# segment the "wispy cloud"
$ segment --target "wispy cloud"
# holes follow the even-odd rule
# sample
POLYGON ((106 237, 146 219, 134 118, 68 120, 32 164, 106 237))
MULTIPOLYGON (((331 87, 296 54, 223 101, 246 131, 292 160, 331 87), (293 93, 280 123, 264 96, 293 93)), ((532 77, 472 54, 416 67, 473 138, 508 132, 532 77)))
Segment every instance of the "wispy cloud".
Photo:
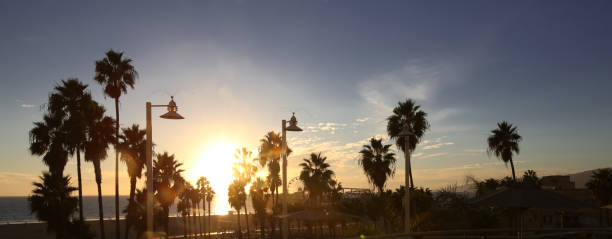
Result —
POLYGON ((355 119, 355 121, 361 123, 365 122, 369 120, 369 117, 365 117, 363 118, 359 118, 355 119))
POLYGON ((35 107, 35 105, 29 104, 21 104, 20 107, 25 108, 31 108, 35 107))

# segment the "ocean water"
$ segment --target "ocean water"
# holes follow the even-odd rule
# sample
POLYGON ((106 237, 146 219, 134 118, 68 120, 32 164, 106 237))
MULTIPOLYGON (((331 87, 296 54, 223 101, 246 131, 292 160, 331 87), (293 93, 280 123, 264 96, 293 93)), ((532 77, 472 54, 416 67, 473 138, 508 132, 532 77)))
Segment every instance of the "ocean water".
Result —
MULTIPOLYGON (((0 197, 0 224, 13 223, 37 222, 35 215, 31 213, 27 197, 23 196, 24 197, 0 197)), ((98 205, 97 196, 83 196, 83 213, 86 220, 94 220, 99 218, 98 211, 98 205)), ((114 218, 115 212, 114 196, 102 196, 103 206, 103 210, 104 218, 114 218)), ((215 200, 212 205, 213 209, 212 214, 228 214, 226 203, 219 203, 215 200)), ((120 207, 119 205, 122 219, 125 215, 121 212, 128 205, 128 196, 120 196, 120 207)), ((170 216, 178 216, 176 208, 176 201, 170 208, 170 216)), ((248 211, 252 214, 252 205, 249 199, 247 202, 248 211)), ((78 218, 78 211, 73 215, 78 218)), ((199 212, 202 212, 201 207, 199 212)))

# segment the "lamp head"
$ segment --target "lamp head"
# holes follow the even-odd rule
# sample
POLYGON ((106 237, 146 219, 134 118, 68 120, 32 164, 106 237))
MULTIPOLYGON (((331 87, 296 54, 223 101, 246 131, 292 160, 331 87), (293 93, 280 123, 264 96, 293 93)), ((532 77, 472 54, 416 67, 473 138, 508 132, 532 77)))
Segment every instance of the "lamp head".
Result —
POLYGON ((302 129, 297 126, 297 121, 295 116, 294 113, 293 114, 289 122, 289 126, 287 127, 286 128, 287 131, 302 131, 302 129))
POLYGON ((161 118, 168 119, 184 119, 184 117, 183 117, 177 113, 178 109, 177 105, 176 104, 173 99, 173 96, 171 96, 171 100, 168 104, 167 106, 168 112, 160 116, 161 118))

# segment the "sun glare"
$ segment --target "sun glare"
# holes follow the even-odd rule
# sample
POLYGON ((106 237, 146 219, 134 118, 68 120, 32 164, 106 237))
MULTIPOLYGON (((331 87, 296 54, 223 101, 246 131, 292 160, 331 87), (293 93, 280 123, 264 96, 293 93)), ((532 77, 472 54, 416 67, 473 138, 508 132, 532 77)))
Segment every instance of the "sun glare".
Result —
POLYGON ((233 155, 238 146, 230 142, 217 142, 206 147, 200 155, 195 168, 189 169, 189 177, 192 183, 195 183, 199 177, 204 176, 209 180, 216 194, 213 203, 213 214, 226 214, 230 209, 227 198, 227 192, 228 186, 233 179, 232 172, 232 167, 236 160, 233 155))

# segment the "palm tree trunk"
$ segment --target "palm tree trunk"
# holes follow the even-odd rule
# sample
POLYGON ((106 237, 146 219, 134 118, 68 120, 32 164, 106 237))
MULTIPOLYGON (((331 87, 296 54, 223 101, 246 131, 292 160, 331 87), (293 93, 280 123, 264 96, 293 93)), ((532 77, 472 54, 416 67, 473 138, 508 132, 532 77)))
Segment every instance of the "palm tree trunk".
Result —
POLYGON ((102 196, 101 185, 101 175, 100 162, 98 161, 93 161, 95 170, 96 184, 97 182, 98 198, 99 217, 100 231, 100 237, 101 239, 105 239, 104 221, 103 212, 102 196))
POLYGON ((192 209, 193 213, 192 214, 191 231, 192 236, 195 238, 195 235, 197 231, 196 226, 196 216, 197 210, 196 212, 195 207, 192 202, 192 209))
POLYGON ((118 110, 119 104, 119 98, 115 98, 116 119, 115 126, 116 135, 115 142, 115 154, 116 158, 115 163, 115 214, 116 237, 114 238, 120 238, 120 232, 119 215, 120 217, 119 208, 119 185, 118 174, 119 156, 117 148, 119 143, 119 108, 118 110))
POLYGON ((165 206, 163 207, 164 215, 164 232, 166 233, 166 237, 170 236, 169 235, 169 206, 165 206))
POLYGON ((210 238, 210 234, 212 230, 211 225, 211 201, 212 200, 208 201, 208 235, 210 238))
MULTIPOLYGON (((77 169, 78 183, 78 187, 79 207, 79 218, 83 223, 84 221, 83 210, 82 191, 81 169, 80 150, 78 147, 76 151, 77 157, 77 169)), ((80 228, 82 227, 79 227, 79 237, 80 235, 81 230, 80 228)))
POLYGON ((516 182, 515 170, 514 166, 513 161, 511 158, 510 160, 512 171, 513 180, 516 182))
POLYGON ((182 215, 183 221, 183 227, 184 235, 184 239, 187 239, 187 232, 186 225, 187 227, 186 222, 187 222, 186 217, 185 215, 182 215))
POLYGON ((241 225, 240 222, 240 211, 239 209, 235 211, 237 211, 237 215, 238 221, 237 219, 238 231, 237 229, 238 237, 240 239, 242 239, 241 225))
POLYGON ((196 204, 196 229, 199 229, 197 234, 201 236, 202 235, 201 218, 201 213, 199 209, 199 201, 197 201, 196 204))
POLYGON ((136 177, 131 177, 130 180, 130 191, 128 207, 128 216, 126 216, 125 221, 126 221, 125 232, 125 239, 128 239, 129 235, 130 225, 131 227, 131 221, 129 215, 131 212, 131 206, 134 205, 134 199, 136 187, 136 177))
POLYGON ((248 222, 249 215, 247 210, 246 199, 244 202, 244 208, 246 220, 246 230, 247 230, 246 232, 247 238, 251 238, 249 236, 249 220, 248 222))

